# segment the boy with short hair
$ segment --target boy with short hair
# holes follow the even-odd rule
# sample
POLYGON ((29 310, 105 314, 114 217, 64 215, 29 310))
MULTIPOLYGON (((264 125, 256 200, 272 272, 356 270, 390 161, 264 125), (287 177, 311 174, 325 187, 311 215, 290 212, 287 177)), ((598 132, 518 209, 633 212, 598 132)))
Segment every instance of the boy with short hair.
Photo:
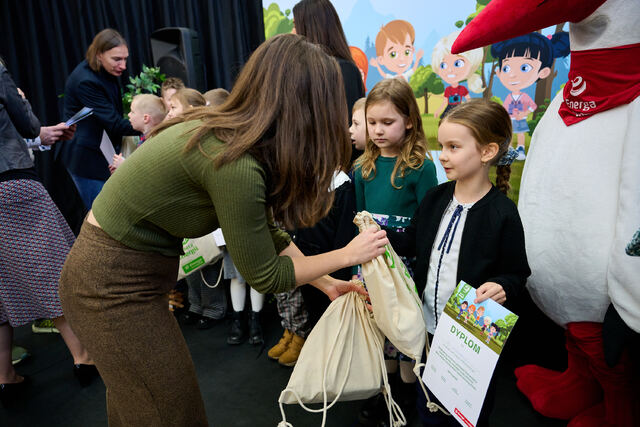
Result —
MULTIPOLYGON (((135 96, 132 101, 130 111, 128 115, 132 128, 141 132, 139 145, 143 143, 148 132, 154 127, 162 122, 167 114, 167 110, 163 101, 160 97, 150 94, 141 94, 135 96)), ((113 160, 109 168, 112 173, 120 166, 125 159, 121 153, 113 156, 113 160)))

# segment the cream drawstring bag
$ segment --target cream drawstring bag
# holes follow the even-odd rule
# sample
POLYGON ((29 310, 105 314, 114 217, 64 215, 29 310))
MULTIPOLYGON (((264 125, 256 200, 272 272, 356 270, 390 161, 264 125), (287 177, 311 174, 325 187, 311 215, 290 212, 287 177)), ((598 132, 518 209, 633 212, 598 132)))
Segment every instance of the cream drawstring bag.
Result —
POLYGON ((390 423, 394 426, 407 424, 397 404, 392 400, 386 372, 383 351, 384 336, 377 326, 372 314, 368 310, 363 296, 355 292, 351 292, 338 298, 331 303, 306 340, 286 388, 280 393, 279 402, 282 418, 277 427, 292 427, 286 420, 283 404, 299 404, 309 412, 322 412, 322 426, 325 426, 327 410, 338 401, 344 401, 365 399, 383 391, 390 411, 390 423), (309 408, 304 404, 321 403, 322 407, 318 409, 309 408))
MULTIPOLYGON (((415 285, 404 263, 389 243, 386 247, 385 253, 361 265, 362 272, 373 310, 374 317, 379 328, 394 346, 401 352, 415 360, 414 372, 427 398, 427 406, 430 411, 434 412, 439 409, 446 413, 444 409, 436 404, 431 402, 421 378, 419 369, 425 365, 421 361, 423 349, 427 346, 426 352, 428 356, 428 343, 426 326, 422 309, 422 304, 415 285)), ((357 214, 353 221, 361 232, 370 227, 380 228, 368 211, 362 211, 357 214)))

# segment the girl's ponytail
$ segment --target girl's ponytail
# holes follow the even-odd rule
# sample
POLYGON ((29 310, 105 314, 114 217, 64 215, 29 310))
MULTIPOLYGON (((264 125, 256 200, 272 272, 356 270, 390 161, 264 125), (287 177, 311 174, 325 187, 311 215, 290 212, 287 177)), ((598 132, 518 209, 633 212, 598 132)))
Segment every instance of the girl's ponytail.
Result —
POLYGON ((511 165, 497 165, 496 168, 496 186, 503 194, 507 195, 508 192, 511 188, 510 183, 511 165))
POLYGON ((471 73, 467 79, 467 83, 470 90, 475 93, 480 93, 482 92, 487 88, 483 86, 482 78, 479 75, 475 73, 471 73))

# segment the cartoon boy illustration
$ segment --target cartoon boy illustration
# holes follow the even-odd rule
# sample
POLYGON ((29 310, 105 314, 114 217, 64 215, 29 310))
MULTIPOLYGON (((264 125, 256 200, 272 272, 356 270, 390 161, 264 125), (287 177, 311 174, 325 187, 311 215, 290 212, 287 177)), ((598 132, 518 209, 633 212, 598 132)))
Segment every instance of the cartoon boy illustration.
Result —
POLYGON ((465 323, 468 323, 471 318, 471 323, 473 324, 475 317, 474 313, 476 309, 475 304, 474 306, 473 304, 468 307, 467 314, 465 317, 465 323))
POLYGON ((460 318, 463 314, 464 312, 465 314, 468 306, 468 302, 467 301, 463 301, 460 306, 459 315, 458 313, 457 319, 461 319, 460 318))
POLYGON ((381 28, 376 38, 375 45, 377 58, 370 58, 370 65, 376 67, 381 75, 385 78, 403 77, 408 82, 411 76, 415 71, 423 54, 422 48, 415 55, 415 63, 413 60, 415 50, 414 46, 415 40, 415 31, 413 27, 409 22, 402 20, 392 20, 381 28), (383 66, 391 73, 385 73, 381 66, 383 66), (410 66, 414 62, 413 67, 410 66))
POLYGON ((463 102, 463 99, 470 100, 469 92, 466 87, 459 84, 466 79, 469 90, 475 93, 482 93, 485 89, 482 83, 482 78, 476 72, 482 64, 483 58, 483 49, 479 48, 457 54, 452 54, 451 49, 453 44, 461 31, 456 31, 440 39, 433 49, 431 61, 432 69, 443 81, 449 85, 445 89, 443 102, 434 114, 434 117, 443 117, 453 108, 463 102))
POLYGON ((482 326, 482 318, 484 315, 485 310, 484 306, 479 306, 476 311, 476 315, 474 325, 481 329, 482 326))
POLYGON ((496 75, 504 86, 511 92, 505 99, 503 104, 512 119, 513 131, 517 137, 518 160, 525 160, 525 134, 529 129, 526 118, 532 112, 536 110, 537 105, 530 96, 522 91, 540 80, 550 76, 553 61, 556 57, 565 56, 569 53, 568 34, 560 33, 550 39, 539 33, 534 32, 492 45, 491 50, 492 55, 498 60, 496 75))
POLYGON ((486 339, 486 343, 489 343, 491 339, 492 338, 498 333, 500 329, 495 323, 491 323, 489 331, 486 339))

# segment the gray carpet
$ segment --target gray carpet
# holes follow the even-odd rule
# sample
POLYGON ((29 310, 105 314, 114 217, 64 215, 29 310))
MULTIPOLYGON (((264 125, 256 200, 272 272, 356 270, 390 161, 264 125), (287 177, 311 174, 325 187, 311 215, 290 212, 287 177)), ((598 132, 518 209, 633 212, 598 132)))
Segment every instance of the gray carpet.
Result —
MULTIPOLYGON (((209 421, 211 426, 262 426, 276 427, 281 418, 277 400, 280 392, 286 385, 292 369, 280 366, 266 357, 266 350, 245 343, 234 347, 225 344, 230 321, 220 321, 212 329, 203 331, 191 326, 182 327, 196 367, 209 421)), ((87 388, 80 388, 72 373, 72 360, 59 334, 33 334, 29 326, 15 329, 15 343, 29 349, 31 357, 16 366, 19 373, 29 375, 32 381, 26 400, 10 410, 0 408, 0 426, 28 426, 69 427, 106 426, 105 389, 100 379, 87 388)), ((515 379, 511 373, 510 364, 497 372, 497 393, 494 410, 491 417, 491 425, 496 427, 563 426, 567 423, 547 419, 535 413, 528 402, 515 387, 515 379)), ((328 411, 327 426, 357 426, 357 414, 362 402, 341 402, 328 411)), ((285 409, 288 421, 297 427, 320 426, 321 415, 307 413, 296 405, 287 405, 285 409)), ((282 334, 273 303, 266 305, 263 315, 267 345, 274 345, 282 334)), ((409 425, 418 426, 419 422, 413 418, 409 425)))

